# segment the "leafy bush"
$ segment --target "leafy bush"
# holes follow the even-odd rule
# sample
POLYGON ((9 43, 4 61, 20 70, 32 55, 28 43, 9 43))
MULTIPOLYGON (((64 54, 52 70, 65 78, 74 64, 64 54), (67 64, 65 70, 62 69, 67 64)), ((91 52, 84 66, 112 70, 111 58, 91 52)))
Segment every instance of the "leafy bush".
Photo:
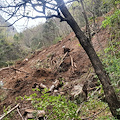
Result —
POLYGON ((105 59, 104 57, 103 62, 104 63, 106 72, 108 73, 111 80, 112 85, 116 88, 115 90, 117 94, 118 93, 120 92, 119 90, 118 83, 120 76, 120 58, 116 58, 115 56, 109 55, 105 55, 105 59))
MULTIPOLYGON (((119 39, 120 33, 119 27, 120 21, 120 10, 118 9, 116 9, 112 15, 107 17, 106 18, 102 23, 102 27, 106 28, 104 27, 109 26, 110 32, 111 33, 110 36, 108 46, 104 51, 105 51, 105 55, 100 57, 102 57, 102 60, 105 67, 105 69, 107 72, 108 73, 109 73, 110 78, 113 85, 116 86, 118 81, 119 81, 120 75, 120 50, 119 52, 120 43, 119 39)), ((117 0, 115 2, 115 4, 117 4, 120 2, 117 0)))
POLYGON ((53 44, 56 44, 57 42, 62 40, 62 37, 57 37, 53 40, 53 44))
POLYGON ((102 23, 102 27, 105 28, 106 26, 113 27, 111 26, 115 24, 113 23, 120 21, 120 10, 119 9, 115 11, 114 14, 113 14, 110 16, 106 17, 106 18, 102 23))
MULTIPOLYGON (((47 117, 50 120, 70 120, 74 118, 76 120, 77 120, 78 117, 76 113, 77 109, 78 108, 76 104, 75 104, 69 100, 66 99, 66 97, 60 95, 56 96, 52 96, 48 93, 46 92, 49 90, 45 89, 43 90, 45 91, 43 91, 41 96, 40 97, 35 93, 29 96, 27 96, 23 97, 27 100, 27 99, 31 99, 31 102, 33 106, 36 110, 45 110, 47 117)), ((39 89, 38 90, 39 92, 39 89)))

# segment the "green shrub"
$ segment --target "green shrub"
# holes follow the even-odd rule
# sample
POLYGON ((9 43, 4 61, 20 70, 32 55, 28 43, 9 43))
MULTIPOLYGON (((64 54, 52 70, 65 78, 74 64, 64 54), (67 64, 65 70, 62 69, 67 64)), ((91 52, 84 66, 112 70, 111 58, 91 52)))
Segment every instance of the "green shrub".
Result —
POLYGON ((56 44, 58 41, 62 40, 62 37, 57 37, 53 40, 53 44, 56 44))
POLYGON ((117 10, 114 12, 115 13, 110 16, 106 17, 106 18, 102 23, 102 27, 105 28, 107 26, 112 27, 113 26, 115 22, 119 22, 120 20, 120 10, 117 10))
MULTIPOLYGON (((77 106, 77 105, 69 100, 67 100, 65 96, 57 95, 59 96, 51 96, 47 91, 49 90, 45 89, 43 90, 45 91, 43 91, 41 96, 40 97, 35 93, 29 96, 24 96, 25 99, 28 100, 26 99, 31 99, 31 102, 33 106, 36 110, 45 110, 46 114, 48 118, 48 119, 53 120, 70 120, 74 118, 76 120, 77 120, 78 117, 76 113, 78 107, 77 106)), ((39 89, 36 90, 40 91, 39 89)))

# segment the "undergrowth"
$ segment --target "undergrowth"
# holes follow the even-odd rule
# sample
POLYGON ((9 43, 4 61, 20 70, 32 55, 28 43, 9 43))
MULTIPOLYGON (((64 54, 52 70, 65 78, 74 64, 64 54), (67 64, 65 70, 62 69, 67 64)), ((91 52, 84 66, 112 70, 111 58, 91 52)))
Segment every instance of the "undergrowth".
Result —
MULTIPOLYGON (((76 113, 77 109, 78 108, 76 104, 65 98, 67 97, 59 95, 58 96, 54 96, 50 95, 50 92, 49 94, 47 89, 45 89, 41 92, 42 94, 41 96, 37 96, 39 95, 35 93, 29 96, 19 97, 15 99, 21 98, 23 101, 23 99, 25 100, 29 100, 27 99, 31 100, 31 102, 35 110, 45 110, 46 113, 45 118, 46 118, 50 120, 71 120, 73 119, 78 120, 78 117, 76 113)), ((38 88, 37 91, 40 91, 38 88)))
POLYGON ((102 26, 105 28, 105 27, 109 26, 110 36, 108 46, 106 49, 104 49, 105 54, 102 56, 101 57, 103 63, 106 71, 109 75, 111 80, 112 85, 115 87, 118 86, 116 87, 120 87, 119 85, 120 79, 120 30, 119 26, 120 22, 120 10, 118 9, 116 9, 112 15, 107 17, 103 22, 102 26))
MULTIPOLYGON (((112 116, 107 103, 104 100, 104 95, 102 87, 102 85, 98 86, 100 88, 98 91, 94 92, 94 91, 89 93, 88 98, 90 98, 86 101, 80 104, 80 106, 69 100, 64 96, 58 95, 59 96, 54 96, 50 95, 46 89, 40 92, 42 93, 41 96, 37 96, 39 95, 35 93, 29 96, 20 97, 16 98, 16 99, 20 98, 26 100, 31 100, 31 102, 35 110, 45 110, 46 113, 45 118, 49 119, 50 120, 80 120, 82 117, 82 119, 107 120, 117 120, 112 116), (77 113, 78 107, 80 108, 79 113, 78 115, 77 113)), ((100 57, 104 65, 105 71, 106 69, 107 74, 109 74, 111 82, 114 87, 117 94, 119 95, 120 93, 119 88, 120 88, 119 84, 120 80, 120 30, 118 27, 118 26, 120 22, 120 10, 116 10, 111 16, 107 17, 103 23, 102 27, 104 27, 105 28, 108 24, 111 34, 109 40, 108 47, 104 49, 105 54, 100 55, 100 57)), ((37 89, 38 91, 40 90, 38 89, 37 89)))
MULTIPOLYGON (((105 70, 109 76, 112 84, 115 89, 115 90, 118 95, 119 98, 120 96, 120 27, 119 29, 120 21, 120 10, 116 9, 112 15, 107 17, 106 18, 103 22, 102 25, 103 28, 107 28, 105 27, 109 26, 110 36, 109 40, 108 47, 104 49, 104 54, 99 54, 100 57, 104 66, 105 70)), ((104 100, 104 93, 102 87, 102 85, 100 85, 100 90, 98 91, 92 96, 92 93, 89 94, 89 98, 88 101, 84 102, 84 104, 82 108, 81 109, 80 114, 81 119, 82 117, 86 119, 103 120, 117 120, 111 114, 109 108, 107 104, 104 100)), ((120 112, 119 108, 118 111, 120 112)))

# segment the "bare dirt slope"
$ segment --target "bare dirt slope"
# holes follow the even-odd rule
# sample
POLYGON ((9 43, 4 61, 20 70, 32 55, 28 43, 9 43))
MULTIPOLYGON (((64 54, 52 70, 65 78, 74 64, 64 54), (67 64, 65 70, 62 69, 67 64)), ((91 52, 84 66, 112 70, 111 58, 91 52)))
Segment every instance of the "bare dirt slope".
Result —
MULTIPOLYGON (((91 64, 88 57, 83 49, 80 45, 74 33, 70 33, 68 36, 61 41, 56 44, 46 48, 40 51, 37 51, 30 56, 30 55, 26 57, 27 58, 22 61, 18 61, 15 65, 8 68, 6 68, 0 69, 0 79, 4 84, 3 89, 0 89, 0 94, 1 98, 0 105, 0 114, 4 113, 3 112, 2 110, 4 106, 10 106, 8 105, 14 106, 16 103, 15 98, 19 96, 29 95, 33 93, 32 89, 35 85, 35 83, 39 84, 43 84, 47 86, 47 88, 50 88, 53 83, 56 79, 63 80, 64 84, 67 83, 74 83, 71 85, 77 84, 78 82, 83 85, 85 81, 92 78, 94 74, 94 70, 92 69, 91 64)), ((107 45, 107 40, 109 36, 109 32, 105 29, 103 29, 93 36, 92 41, 94 47, 97 52, 98 52, 107 45), (99 35, 99 40, 98 38, 99 35)), ((29 106, 29 102, 26 106, 26 102, 22 102, 21 104, 21 108, 24 108, 29 106)), ((68 87, 68 89, 65 89, 67 94, 70 88, 72 87, 68 87)))

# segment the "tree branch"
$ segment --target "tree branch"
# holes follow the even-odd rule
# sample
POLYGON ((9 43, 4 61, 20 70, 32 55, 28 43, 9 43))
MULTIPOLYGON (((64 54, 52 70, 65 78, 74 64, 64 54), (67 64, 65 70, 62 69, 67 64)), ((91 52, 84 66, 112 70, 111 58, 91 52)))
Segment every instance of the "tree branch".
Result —
POLYGON ((31 19, 44 18, 49 19, 54 17, 59 18, 60 18, 60 22, 65 21, 67 21, 67 19, 62 17, 63 16, 57 15, 53 15, 47 16, 43 15, 45 16, 36 16, 34 17, 30 16, 22 15, 22 17, 25 17, 29 19, 30 18, 31 19))
POLYGON ((9 114, 14 110, 19 107, 20 103, 18 103, 18 104, 6 113, 3 114, 0 118, 0 120, 2 120, 5 116, 9 114))
MULTIPOLYGON (((16 20, 11 24, 7 26, 0 26, 1 27, 9 27, 13 26, 16 22, 23 18, 23 15, 22 17, 16 20)), ((7 21, 6 20, 6 22, 7 22, 7 21)))

